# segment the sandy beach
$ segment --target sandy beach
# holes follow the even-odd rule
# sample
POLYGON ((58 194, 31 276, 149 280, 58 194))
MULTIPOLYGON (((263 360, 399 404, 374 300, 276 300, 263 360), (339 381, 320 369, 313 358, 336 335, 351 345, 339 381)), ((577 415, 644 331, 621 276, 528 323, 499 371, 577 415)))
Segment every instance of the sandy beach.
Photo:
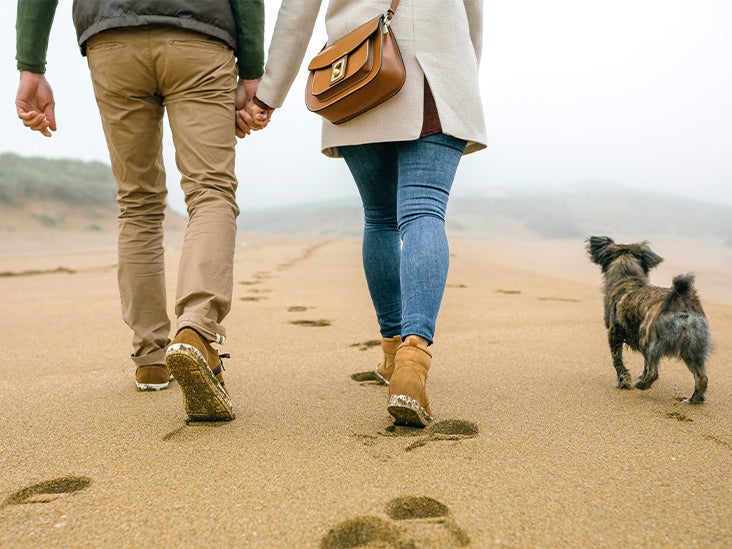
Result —
MULTIPOLYGON (((691 243, 664 241, 653 249, 668 259, 652 280, 667 286, 672 274, 694 270, 716 345, 708 367, 707 403, 695 406, 680 402, 693 391, 693 378, 681 361, 663 360, 658 381, 649 391, 617 390, 603 323, 599 268, 586 258, 582 242, 451 239, 451 269, 438 327, 429 385, 436 422, 424 430, 393 427, 385 408, 387 389, 367 379, 380 359, 379 337, 361 269, 359 238, 288 238, 242 233, 237 250, 233 309, 228 318, 226 381, 238 414, 234 422, 188 425, 178 384, 156 394, 135 391, 129 331, 120 318, 113 236, 66 236, 61 243, 41 236, 16 246, 7 239, 0 254, 1 334, 6 358, 0 370, 0 547, 358 547, 732 547, 732 305, 730 248, 703 249, 691 243)), ((171 315, 180 242, 174 235, 167 254, 171 315)), ((635 378, 642 369, 642 357, 626 351, 626 363, 635 378)))

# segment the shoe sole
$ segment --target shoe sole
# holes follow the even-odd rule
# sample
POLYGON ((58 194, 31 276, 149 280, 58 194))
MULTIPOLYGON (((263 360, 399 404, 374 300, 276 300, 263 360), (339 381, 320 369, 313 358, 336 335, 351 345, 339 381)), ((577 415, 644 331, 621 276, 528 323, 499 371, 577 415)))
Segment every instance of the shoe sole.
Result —
POLYGON ((170 345, 166 353, 166 366, 180 385, 186 401, 186 411, 190 421, 229 421, 235 418, 233 405, 228 395, 221 387, 200 351, 191 345, 182 343, 170 345))
POLYGON ((138 391, 159 391, 168 388, 170 382, 165 382, 160 384, 142 383, 136 382, 136 386, 138 391))
POLYGON ((390 381, 380 374, 377 368, 374 372, 376 376, 382 385, 390 386, 390 381))
POLYGON ((405 395, 390 395, 388 403, 387 410, 394 418, 395 425, 404 425, 418 427, 424 427, 434 420, 432 416, 414 399, 405 395))

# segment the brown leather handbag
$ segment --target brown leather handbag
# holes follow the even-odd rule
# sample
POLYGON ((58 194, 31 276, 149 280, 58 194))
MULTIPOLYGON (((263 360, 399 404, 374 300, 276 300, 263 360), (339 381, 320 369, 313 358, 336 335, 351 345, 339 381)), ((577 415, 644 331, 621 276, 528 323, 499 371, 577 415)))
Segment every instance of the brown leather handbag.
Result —
POLYGON ((401 89, 406 77, 404 65, 390 22, 400 0, 393 0, 388 12, 375 17, 321 50, 309 63, 305 99, 307 108, 336 125, 352 119, 392 97, 401 89))

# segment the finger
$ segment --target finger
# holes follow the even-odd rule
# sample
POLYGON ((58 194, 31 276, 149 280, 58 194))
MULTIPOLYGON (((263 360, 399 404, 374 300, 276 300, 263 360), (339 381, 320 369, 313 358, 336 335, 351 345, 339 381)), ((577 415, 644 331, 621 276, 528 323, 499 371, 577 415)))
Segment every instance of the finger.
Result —
POLYGON ((48 125, 51 130, 56 131, 56 127, 55 110, 53 106, 51 106, 46 108, 44 112, 48 125))
POLYGON ((249 129, 249 124, 248 124, 246 119, 240 115, 237 115, 236 120, 236 126, 242 130, 248 133, 249 129))
POLYGON ((23 111, 19 109, 18 110, 18 117, 22 120, 26 121, 27 120, 31 120, 35 118, 40 116, 43 117, 43 114, 42 114, 37 111, 23 111))
POLYGON ((243 138, 250 134, 251 131, 249 127, 245 124, 241 124, 237 123, 235 127, 235 132, 237 137, 242 138, 243 138))
POLYGON ((35 130, 38 130, 47 125, 45 118, 43 115, 40 114, 32 118, 23 120, 23 123, 25 126, 35 130))
POLYGON ((256 131, 262 128, 247 112, 243 112, 240 118, 242 123, 246 125, 250 130, 256 131))

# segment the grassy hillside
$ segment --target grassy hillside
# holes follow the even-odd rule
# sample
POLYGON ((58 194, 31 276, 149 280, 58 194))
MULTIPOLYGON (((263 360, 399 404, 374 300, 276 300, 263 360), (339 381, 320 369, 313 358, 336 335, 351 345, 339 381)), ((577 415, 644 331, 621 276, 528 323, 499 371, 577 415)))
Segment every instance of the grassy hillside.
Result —
POLYGON ((29 202, 37 200, 56 201, 63 204, 81 207, 89 206, 115 208, 116 185, 109 166, 99 162, 84 162, 73 160, 59 160, 23 157, 13 154, 0 154, 0 205, 23 206, 29 202))
MULTIPOLYGON (((0 230, 21 232, 43 229, 113 231, 117 224, 116 184, 109 166, 100 162, 86 162, 75 160, 24 157, 8 153, 0 155, 0 230)), ((167 229, 180 230, 186 221, 178 214, 168 209, 165 225, 167 229)))
MULTIPOLYGON (((483 197, 456 194, 451 200, 448 213, 448 229, 453 233, 467 236, 495 238, 524 235, 532 238, 583 239, 592 234, 625 235, 646 239, 661 234, 691 237, 713 237, 732 246, 732 207, 708 203, 660 193, 643 192, 610 184, 588 184, 558 188, 537 187, 492 189, 483 197)), ((0 230, 22 230, 29 227, 105 229, 113 227, 117 209, 115 202, 116 186, 109 167, 103 163, 21 157, 13 154, 0 154, 0 230)), ((360 235, 362 228, 362 212, 358 198, 279 207, 265 210, 243 210, 237 223, 243 231, 314 236, 360 235)), ((182 227, 182 221, 177 215, 169 215, 170 221, 182 227)))

